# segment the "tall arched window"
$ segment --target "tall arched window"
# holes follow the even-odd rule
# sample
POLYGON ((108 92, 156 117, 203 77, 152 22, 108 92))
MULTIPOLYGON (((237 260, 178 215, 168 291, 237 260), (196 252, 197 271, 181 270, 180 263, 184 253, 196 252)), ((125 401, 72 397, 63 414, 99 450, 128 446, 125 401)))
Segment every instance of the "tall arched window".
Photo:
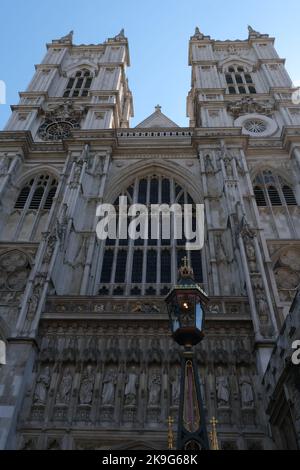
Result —
POLYGON ((57 180, 49 174, 42 174, 28 179, 21 190, 15 203, 14 208, 6 223, 3 231, 2 238, 12 240, 33 241, 39 239, 42 231, 45 230, 45 226, 57 189, 57 180))
POLYGON ((257 176, 255 180, 254 193, 257 205, 261 207, 262 206, 289 206, 298 205, 292 188, 279 176, 273 173, 269 170, 266 170, 257 176))
POLYGON ((66 89, 64 93, 64 97, 83 97, 87 96, 92 83, 93 78, 89 70, 84 69, 80 71, 76 72, 75 76, 70 78, 67 84, 66 89))
POLYGON ((251 75, 245 68, 241 66, 236 65, 234 66, 230 66, 225 73, 225 78, 227 85, 227 92, 230 94, 252 94, 256 93, 256 89, 251 75))
MULTIPOLYGON (((139 239, 135 240, 112 240, 108 239, 105 244, 103 256, 100 264, 98 294, 103 295, 126 295, 137 296, 144 295, 148 296, 159 295, 163 296, 167 294, 171 286, 177 279, 177 272, 184 256, 187 256, 194 270, 196 283, 203 283, 201 253, 198 251, 186 252, 184 234, 181 240, 174 240, 174 236, 171 235, 170 239, 151 239, 151 223, 149 223, 149 234, 146 240, 139 239)), ((121 196, 127 196, 128 204, 136 203, 145 204, 150 211, 151 204, 194 204, 188 192, 173 180, 166 177, 153 175, 145 178, 137 179, 127 190, 122 192, 121 196)), ((118 210, 119 198, 115 202, 116 210, 118 210)), ((173 218, 171 216, 171 228, 173 218)))

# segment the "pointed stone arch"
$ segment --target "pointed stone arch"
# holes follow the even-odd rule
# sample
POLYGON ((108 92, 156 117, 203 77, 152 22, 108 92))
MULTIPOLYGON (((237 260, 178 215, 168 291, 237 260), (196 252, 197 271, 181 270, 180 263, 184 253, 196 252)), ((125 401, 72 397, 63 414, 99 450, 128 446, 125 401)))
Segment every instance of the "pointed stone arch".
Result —
POLYGON ((156 159, 146 159, 132 164, 127 167, 120 173, 112 177, 113 178, 107 182, 110 189, 106 192, 105 201, 108 202, 113 203, 120 193, 120 190, 125 189, 133 182, 135 178, 141 178, 152 174, 156 174, 170 178, 173 178, 179 184, 188 191, 196 204, 199 204, 203 202, 202 192, 199 186, 200 177, 197 179, 196 175, 187 169, 177 163, 169 162, 161 162, 156 159))

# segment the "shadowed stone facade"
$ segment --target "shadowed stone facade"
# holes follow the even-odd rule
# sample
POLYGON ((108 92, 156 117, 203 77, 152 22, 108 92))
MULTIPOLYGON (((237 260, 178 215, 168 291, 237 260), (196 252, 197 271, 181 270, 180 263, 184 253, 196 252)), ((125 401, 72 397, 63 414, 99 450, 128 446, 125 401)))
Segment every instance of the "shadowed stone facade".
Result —
POLYGON ((47 45, 47 53, 17 105, 12 107, 12 115, 0 138, 0 339, 6 343, 6 365, 0 365, 0 449, 167 449, 168 417, 178 414, 180 352, 170 337, 167 312, 164 298, 177 279, 177 269, 185 253, 185 241, 130 241, 100 242, 96 236, 96 207, 101 202, 114 203, 120 195, 126 195, 132 203, 196 203, 205 205, 205 245, 203 251, 187 253, 197 279, 209 296, 205 340, 196 351, 208 424, 213 415, 218 419, 218 435, 221 449, 274 449, 284 446, 276 434, 271 405, 266 404, 265 387, 276 387, 269 378, 268 362, 300 282, 299 170, 300 166, 300 106, 295 103, 291 81, 274 47, 274 39, 249 27, 248 40, 218 41, 204 35, 197 28, 189 43, 189 61, 192 71, 192 87, 187 100, 189 128, 181 128, 163 113, 160 106, 136 128, 129 127, 134 104, 125 73, 130 63, 128 43, 123 31, 99 45, 73 45, 73 32, 47 45))

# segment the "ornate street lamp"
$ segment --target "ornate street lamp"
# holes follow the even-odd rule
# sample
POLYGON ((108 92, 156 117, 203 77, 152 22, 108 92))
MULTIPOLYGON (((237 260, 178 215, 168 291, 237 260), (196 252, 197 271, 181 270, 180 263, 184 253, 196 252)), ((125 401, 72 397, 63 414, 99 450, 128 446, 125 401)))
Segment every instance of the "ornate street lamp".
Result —
POLYGON ((171 330, 173 338, 179 345, 184 347, 182 356, 181 377, 180 399, 178 423, 177 450, 209 450, 209 442, 206 428, 205 415, 201 395, 201 391, 197 368, 194 357, 193 347, 199 343, 204 337, 204 306, 208 303, 208 298, 204 291, 195 283, 192 269, 188 264, 186 256, 183 260, 184 264, 179 270, 179 279, 178 284, 172 288, 165 300, 167 304, 171 330))

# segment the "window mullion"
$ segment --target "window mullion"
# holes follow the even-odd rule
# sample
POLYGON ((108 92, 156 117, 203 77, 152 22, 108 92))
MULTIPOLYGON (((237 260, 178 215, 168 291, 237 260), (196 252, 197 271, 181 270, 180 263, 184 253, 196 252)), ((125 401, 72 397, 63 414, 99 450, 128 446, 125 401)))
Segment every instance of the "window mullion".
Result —
POLYGON ((14 241, 17 240, 20 234, 21 230, 23 226, 24 220, 26 216, 28 210, 33 196, 36 189, 39 176, 34 177, 34 181, 31 187, 31 189, 24 207, 14 236, 13 239, 14 241))

